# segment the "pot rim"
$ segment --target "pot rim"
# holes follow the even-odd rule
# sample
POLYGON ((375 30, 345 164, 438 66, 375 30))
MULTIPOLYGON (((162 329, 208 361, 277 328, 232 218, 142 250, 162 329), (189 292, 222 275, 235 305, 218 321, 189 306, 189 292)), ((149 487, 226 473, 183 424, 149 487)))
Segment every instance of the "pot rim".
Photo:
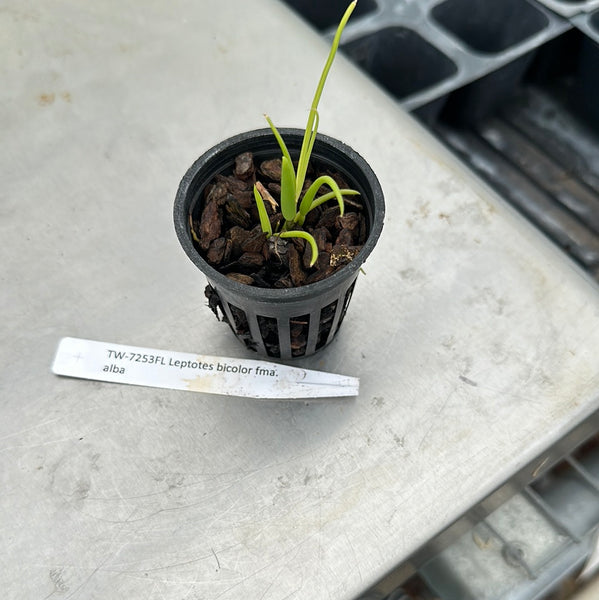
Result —
MULTIPOLYGON (((354 180, 349 185, 369 189, 365 196, 371 212, 370 230, 366 241, 358 255, 340 270, 320 281, 302 286, 290 288, 265 288, 243 284, 230 279, 211 266, 196 249, 190 232, 188 218, 191 205, 209 182, 228 165, 233 164, 233 159, 223 159, 223 155, 235 156, 244 151, 244 146, 249 144, 255 151, 259 148, 280 153, 280 149, 270 128, 262 128, 238 134, 226 139, 215 145, 195 160, 182 179, 176 195, 173 212, 175 230, 180 243, 189 258, 204 274, 215 288, 224 287, 235 293, 257 301, 288 301, 303 300, 323 294, 355 275, 374 248, 382 231, 385 209, 382 189, 376 176, 366 161, 350 147, 336 139, 318 132, 312 156, 329 163, 343 171, 354 180), (337 165, 339 159, 345 166, 337 165), (351 172, 350 165, 357 171, 351 172), (205 170, 206 176, 200 176, 205 170)), ((280 128, 279 132, 294 154, 292 148, 300 145, 305 131, 297 128, 280 128)))

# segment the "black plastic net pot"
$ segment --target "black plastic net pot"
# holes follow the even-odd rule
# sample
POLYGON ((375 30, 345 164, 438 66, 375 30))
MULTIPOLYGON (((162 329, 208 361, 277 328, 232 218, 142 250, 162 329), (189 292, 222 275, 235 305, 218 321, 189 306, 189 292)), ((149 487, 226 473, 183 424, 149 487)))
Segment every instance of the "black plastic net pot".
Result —
MULTIPOLYGON (((194 162, 181 181, 174 204, 174 224, 179 241, 192 262, 204 273, 208 281, 207 293, 211 307, 221 311, 223 318, 246 347, 264 356, 286 359, 311 355, 331 342, 339 329, 348 307, 360 267, 374 248, 382 229, 385 208, 382 190, 375 175, 365 160, 349 147, 332 138, 319 134, 312 153, 312 161, 340 173, 351 187, 359 191, 364 207, 368 232, 366 241, 357 256, 341 269, 321 281, 293 288, 276 289, 251 286, 235 281, 220 273, 205 260, 195 246, 190 227, 190 217, 196 218, 203 209, 203 191, 216 175, 232 171, 235 157, 244 152, 252 152, 257 161, 280 157, 280 150, 271 129, 260 129, 235 136, 216 145, 194 162)), ((303 137, 303 129, 279 129, 293 158, 297 158, 303 137)))

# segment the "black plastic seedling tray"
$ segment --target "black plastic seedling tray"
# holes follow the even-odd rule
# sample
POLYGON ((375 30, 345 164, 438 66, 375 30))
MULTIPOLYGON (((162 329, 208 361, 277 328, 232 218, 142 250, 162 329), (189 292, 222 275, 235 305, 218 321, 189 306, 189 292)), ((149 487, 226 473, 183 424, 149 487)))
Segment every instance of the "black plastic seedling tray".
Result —
MULTIPOLYGON (((564 0, 369 0, 359 3, 360 10, 352 18, 344 33, 343 52, 406 108, 413 113, 472 168, 583 267, 599 279, 599 83, 599 0, 574 1, 564 0)), ((328 38, 332 35, 336 19, 347 3, 343 0, 328 3, 325 13, 317 0, 285 0, 328 38)))

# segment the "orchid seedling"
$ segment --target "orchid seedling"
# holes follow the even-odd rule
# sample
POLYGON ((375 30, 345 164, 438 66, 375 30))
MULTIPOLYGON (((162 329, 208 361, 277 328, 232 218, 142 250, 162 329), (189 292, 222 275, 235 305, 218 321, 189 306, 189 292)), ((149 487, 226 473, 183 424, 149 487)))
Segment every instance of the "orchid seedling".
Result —
POLYGON ((295 169, 288 149, 278 130, 267 115, 264 115, 277 141, 282 153, 281 164, 281 184, 280 207, 284 222, 280 231, 274 233, 265 207, 264 200, 258 188, 254 184, 254 195, 258 210, 262 230, 268 237, 277 236, 283 238, 302 238, 311 246, 311 267, 317 261, 318 253, 316 241, 310 233, 299 229, 303 226, 306 216, 311 210, 332 199, 336 199, 339 205, 340 215, 344 214, 344 195, 358 195, 357 190, 341 189, 332 177, 325 175, 318 177, 308 188, 301 198, 306 175, 319 124, 319 117, 317 109, 327 77, 338 49, 341 35, 358 1, 354 0, 347 8, 339 24, 326 62, 318 84, 310 110, 297 165, 295 169), (324 184, 332 190, 316 198, 316 194, 324 184))

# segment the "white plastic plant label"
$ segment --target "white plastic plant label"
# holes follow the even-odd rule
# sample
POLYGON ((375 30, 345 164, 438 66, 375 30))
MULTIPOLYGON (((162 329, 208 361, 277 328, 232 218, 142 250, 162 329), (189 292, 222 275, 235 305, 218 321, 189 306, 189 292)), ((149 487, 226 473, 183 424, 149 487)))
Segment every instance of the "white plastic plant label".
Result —
POLYGON ((77 338, 65 337, 60 341, 51 370, 57 375, 116 383, 254 398, 273 399, 288 399, 354 396, 360 391, 358 378, 287 366, 260 360, 238 359, 169 351, 108 343, 77 338))

